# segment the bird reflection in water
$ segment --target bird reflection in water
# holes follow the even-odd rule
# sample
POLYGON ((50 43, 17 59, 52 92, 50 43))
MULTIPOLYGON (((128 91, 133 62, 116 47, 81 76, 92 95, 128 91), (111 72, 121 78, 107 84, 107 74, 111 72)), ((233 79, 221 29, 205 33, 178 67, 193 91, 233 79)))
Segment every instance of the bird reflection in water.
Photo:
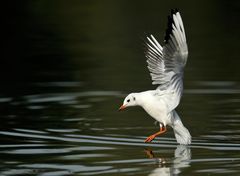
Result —
POLYGON ((155 159, 157 164, 158 164, 158 167, 152 171, 149 175, 150 176, 169 176, 176 175, 181 173, 182 169, 189 167, 190 167, 191 154, 191 150, 189 146, 183 145, 178 145, 175 151, 174 158, 172 159, 168 159, 161 157, 156 156, 152 150, 148 148, 144 150, 148 158, 155 159))

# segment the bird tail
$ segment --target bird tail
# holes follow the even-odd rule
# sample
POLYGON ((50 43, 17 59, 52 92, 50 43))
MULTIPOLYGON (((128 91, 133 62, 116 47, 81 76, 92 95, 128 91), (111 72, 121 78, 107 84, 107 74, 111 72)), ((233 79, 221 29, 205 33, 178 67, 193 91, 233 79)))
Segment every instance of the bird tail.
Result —
POLYGON ((175 137, 178 143, 180 144, 187 145, 191 144, 191 136, 188 130, 183 124, 180 118, 174 109, 173 114, 174 118, 173 122, 172 127, 174 131, 175 137))

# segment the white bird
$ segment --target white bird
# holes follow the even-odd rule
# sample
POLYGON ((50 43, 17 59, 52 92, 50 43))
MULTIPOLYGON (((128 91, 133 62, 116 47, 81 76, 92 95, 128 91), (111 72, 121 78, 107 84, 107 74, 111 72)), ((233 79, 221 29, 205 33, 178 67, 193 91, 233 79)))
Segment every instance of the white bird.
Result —
POLYGON ((153 35, 147 36, 146 46, 146 50, 145 54, 153 85, 158 85, 157 90, 152 90, 136 93, 130 93, 124 100, 123 105, 118 109, 123 111, 126 107, 135 106, 140 106, 151 116, 160 123, 160 130, 156 133, 148 137, 144 142, 150 142, 157 136, 167 131, 166 126, 168 125, 172 127, 174 131, 175 136, 178 143, 186 145, 191 144, 191 136, 187 128, 183 124, 175 109, 178 105, 180 101, 182 95, 183 89, 183 69, 186 64, 188 55, 188 48, 187 46, 185 32, 182 20, 179 11, 176 9, 171 11, 171 15, 168 16, 168 26, 166 32, 164 41, 165 45, 163 46, 160 45, 153 35))

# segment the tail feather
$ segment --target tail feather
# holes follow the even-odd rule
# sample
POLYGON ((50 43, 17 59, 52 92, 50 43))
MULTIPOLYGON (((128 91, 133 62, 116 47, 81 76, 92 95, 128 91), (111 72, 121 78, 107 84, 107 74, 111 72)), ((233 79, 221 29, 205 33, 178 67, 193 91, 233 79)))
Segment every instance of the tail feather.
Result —
POLYGON ((180 144, 187 145, 191 144, 191 136, 188 130, 183 124, 180 118, 174 109, 173 114, 173 118, 174 116, 173 120, 172 127, 174 131, 175 137, 178 143, 180 144))

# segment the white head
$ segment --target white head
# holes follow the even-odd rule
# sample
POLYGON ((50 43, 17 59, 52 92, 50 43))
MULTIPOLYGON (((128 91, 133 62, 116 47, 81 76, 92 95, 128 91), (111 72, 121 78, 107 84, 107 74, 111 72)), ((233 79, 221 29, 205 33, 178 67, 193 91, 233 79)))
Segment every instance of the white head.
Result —
POLYGON ((127 107, 133 106, 137 106, 138 105, 137 100, 136 93, 132 93, 128 95, 124 100, 123 105, 118 109, 121 110, 122 110, 126 108, 127 107))

